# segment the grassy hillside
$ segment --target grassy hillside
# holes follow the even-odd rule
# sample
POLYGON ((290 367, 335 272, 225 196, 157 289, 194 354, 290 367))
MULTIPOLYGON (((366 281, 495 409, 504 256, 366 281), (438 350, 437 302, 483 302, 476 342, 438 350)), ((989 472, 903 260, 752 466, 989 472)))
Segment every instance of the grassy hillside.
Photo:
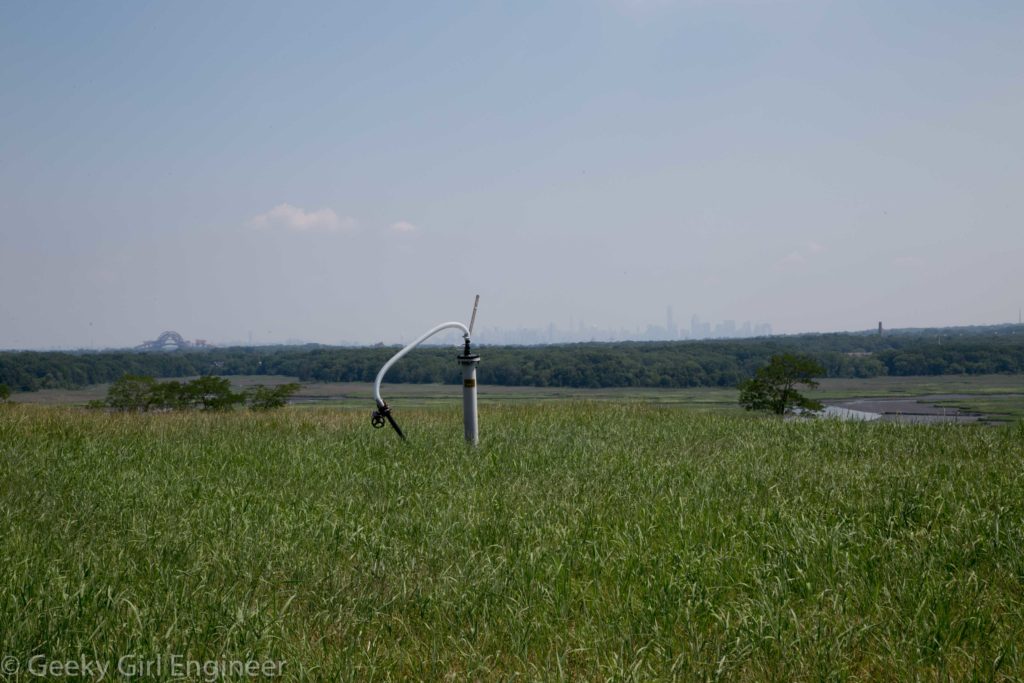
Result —
POLYGON ((630 404, 484 405, 481 449, 469 450, 460 441, 459 413, 446 407, 400 413, 410 444, 370 428, 364 413, 292 409, 272 415, 111 415, 36 406, 7 406, 0 410, 0 651, 25 663, 34 653, 56 660, 81 656, 115 662, 121 655, 286 660, 285 679, 511 678, 793 680, 904 680, 941 677, 1016 680, 1024 671, 1024 428, 925 427, 831 422, 792 423, 630 404))

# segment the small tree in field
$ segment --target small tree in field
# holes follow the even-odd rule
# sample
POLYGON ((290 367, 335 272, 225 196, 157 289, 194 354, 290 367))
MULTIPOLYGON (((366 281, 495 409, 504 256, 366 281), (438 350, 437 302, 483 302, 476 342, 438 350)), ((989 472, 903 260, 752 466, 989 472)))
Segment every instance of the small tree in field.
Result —
POLYGON ((284 407, 287 403, 288 398, 301 387, 296 383, 288 383, 269 387, 259 384, 245 391, 246 400, 250 408, 254 410, 269 410, 284 407))
POLYGON ((817 387, 819 383, 813 378, 824 374, 824 368, 812 358, 787 353, 772 356, 769 365, 759 369, 754 377, 740 384, 740 392, 739 403, 748 410, 768 411, 782 416, 794 408, 809 410, 821 410, 822 403, 805 397, 797 391, 796 386, 817 387))
POLYGON ((180 410, 193 408, 203 410, 228 410, 245 400, 245 395, 231 391, 230 381, 224 377, 203 376, 183 384, 177 381, 157 382, 154 378, 145 376, 125 375, 109 387, 106 401, 92 402, 90 407, 107 407, 122 411, 146 411, 154 409, 180 410))
POLYGON ((235 405, 244 401, 244 395, 235 393, 231 391, 230 381, 226 378, 213 376, 203 376, 189 382, 182 387, 183 403, 204 410, 214 410, 218 411, 229 410, 235 405))
POLYGON ((126 374, 110 385, 106 401, 107 405, 117 410, 128 411, 147 411, 153 406, 153 390, 156 384, 152 377, 126 374))
POLYGON ((9 387, 5 383, 0 383, 0 403, 6 403, 11 394, 9 387))

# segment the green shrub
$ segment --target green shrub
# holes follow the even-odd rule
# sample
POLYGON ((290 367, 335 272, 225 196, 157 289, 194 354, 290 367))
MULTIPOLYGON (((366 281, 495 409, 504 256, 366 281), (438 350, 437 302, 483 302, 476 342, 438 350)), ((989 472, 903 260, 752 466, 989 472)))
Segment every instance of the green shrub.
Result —
POLYGON ((296 383, 288 383, 270 387, 260 384, 249 389, 244 392, 246 403, 252 410, 267 410, 279 408, 285 406, 289 397, 299 389, 300 385, 296 383))

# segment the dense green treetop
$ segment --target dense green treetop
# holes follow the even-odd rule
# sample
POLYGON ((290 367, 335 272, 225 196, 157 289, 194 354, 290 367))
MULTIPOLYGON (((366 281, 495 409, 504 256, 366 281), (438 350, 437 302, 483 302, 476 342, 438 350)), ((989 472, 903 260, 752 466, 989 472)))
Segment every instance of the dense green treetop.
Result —
POLYGON ((758 369, 753 377, 739 384, 739 402, 745 409, 771 412, 781 416, 796 408, 813 411, 822 409, 822 403, 803 396, 796 387, 801 386, 813 389, 819 385, 815 379, 824 373, 824 368, 812 358, 786 353, 773 355, 768 364, 758 369))
POLYGON ((294 383, 283 384, 270 387, 259 384, 239 393, 232 391, 230 380, 224 377, 206 375, 187 382, 170 381, 158 382, 153 377, 126 374, 109 385, 107 399, 90 402, 90 407, 135 412, 145 412, 151 410, 178 410, 191 409, 225 411, 243 403, 253 410, 269 410, 285 406, 289 397, 298 390, 299 385, 294 383))

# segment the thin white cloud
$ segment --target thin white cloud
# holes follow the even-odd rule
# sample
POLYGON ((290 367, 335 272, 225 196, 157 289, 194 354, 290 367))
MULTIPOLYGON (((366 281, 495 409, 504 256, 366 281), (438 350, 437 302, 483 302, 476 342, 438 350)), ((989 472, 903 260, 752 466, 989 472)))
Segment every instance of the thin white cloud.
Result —
POLYGON ((394 223, 390 226, 390 230, 393 232, 406 234, 416 232, 419 230, 418 226, 408 221, 399 221, 394 223))
POLYGON ((806 243, 802 248, 792 251, 777 262, 777 266, 795 266, 805 264, 813 257, 828 250, 824 245, 812 241, 806 243))
POLYGON ((283 202, 266 212, 253 217, 249 222, 253 228, 263 230, 280 230, 304 233, 334 233, 349 232, 355 229, 357 223, 352 217, 344 216, 338 216, 334 210, 326 208, 310 211, 283 202))

